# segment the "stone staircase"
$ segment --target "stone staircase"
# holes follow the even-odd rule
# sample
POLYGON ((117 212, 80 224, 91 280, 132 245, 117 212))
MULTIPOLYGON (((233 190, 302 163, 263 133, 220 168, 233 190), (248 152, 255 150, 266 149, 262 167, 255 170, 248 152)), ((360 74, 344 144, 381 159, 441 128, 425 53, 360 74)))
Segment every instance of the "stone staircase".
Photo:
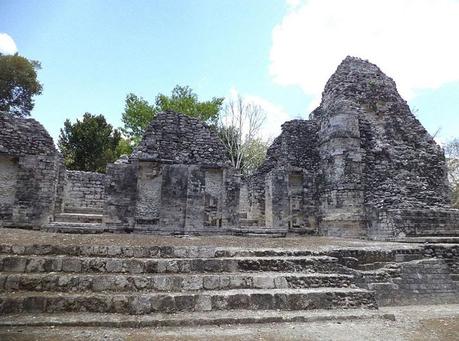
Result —
POLYGON ((149 325, 153 326, 181 324, 186 325, 228 323, 261 323, 281 321, 310 321, 313 315, 317 319, 340 315, 344 318, 374 316, 377 308, 374 292, 357 286, 354 271, 339 263, 337 258, 326 255, 316 255, 308 251, 289 251, 280 249, 246 250, 228 248, 155 246, 147 247, 125 246, 94 246, 38 245, 20 246, 0 244, 0 325, 68 325, 106 325, 110 320, 113 326, 149 325), (338 315, 330 314, 332 308, 338 315), (105 314, 103 319, 97 314, 105 314))
POLYGON ((76 208, 68 208, 66 207, 62 213, 59 213, 54 216, 54 221, 48 224, 43 230, 50 232, 79 233, 101 233, 106 231, 102 223, 103 221, 103 211, 100 209, 86 207, 78 209, 76 208))
POLYGON ((354 269, 354 279, 358 286, 374 291, 379 306, 391 305, 434 304, 450 304, 459 302, 459 287, 457 283, 457 246, 450 244, 442 246, 427 244, 417 249, 405 250, 394 250, 386 252, 376 251, 357 252, 349 255, 346 251, 340 251, 339 262, 347 265, 349 270, 354 269))

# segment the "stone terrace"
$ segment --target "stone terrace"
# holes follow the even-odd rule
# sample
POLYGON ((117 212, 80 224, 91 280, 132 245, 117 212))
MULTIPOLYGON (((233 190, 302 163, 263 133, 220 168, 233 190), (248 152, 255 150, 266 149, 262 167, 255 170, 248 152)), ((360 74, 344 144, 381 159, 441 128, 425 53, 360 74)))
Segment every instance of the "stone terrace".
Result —
POLYGON ((375 242, 359 240, 319 237, 274 239, 221 236, 187 237, 124 235, 103 234, 97 235, 70 235, 9 229, 1 229, 0 258, 0 326, 23 325, 68 325, 117 327, 121 319, 124 326, 164 326, 230 323, 259 323, 289 321, 307 321, 314 316, 331 316, 325 310, 346 309, 347 313, 336 313, 339 318, 347 319, 356 316, 371 318, 379 315, 375 309, 380 305, 423 303, 451 303, 457 301, 457 286, 453 279, 457 279, 458 259, 458 245, 375 242))

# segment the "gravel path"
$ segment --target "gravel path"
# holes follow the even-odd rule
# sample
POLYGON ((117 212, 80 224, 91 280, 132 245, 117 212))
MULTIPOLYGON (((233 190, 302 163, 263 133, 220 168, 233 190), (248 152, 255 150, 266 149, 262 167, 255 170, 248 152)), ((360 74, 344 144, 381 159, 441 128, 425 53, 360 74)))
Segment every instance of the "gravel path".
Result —
POLYGON ((111 233, 97 234, 73 234, 53 233, 29 230, 5 228, 0 228, 0 243, 21 245, 40 244, 81 245, 109 245, 132 246, 150 246, 154 245, 161 246, 169 245, 182 246, 206 246, 243 248, 284 248, 317 251, 330 250, 340 248, 359 248, 388 250, 393 249, 406 249, 417 248, 418 244, 407 244, 388 242, 377 242, 365 240, 324 237, 310 236, 294 236, 283 238, 255 237, 225 236, 166 236, 135 234, 115 234, 111 233))

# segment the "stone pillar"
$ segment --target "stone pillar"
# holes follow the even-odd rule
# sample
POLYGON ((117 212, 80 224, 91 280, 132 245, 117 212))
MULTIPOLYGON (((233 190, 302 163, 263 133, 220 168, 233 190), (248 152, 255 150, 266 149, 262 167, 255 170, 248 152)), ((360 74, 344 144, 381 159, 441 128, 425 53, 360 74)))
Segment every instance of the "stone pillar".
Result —
POLYGON ((222 220, 222 227, 227 229, 232 228, 236 228, 240 227, 239 216, 240 187, 240 177, 239 172, 231 168, 226 168, 223 173, 224 195, 222 210, 223 219, 222 220))
POLYGON ((138 162, 133 160, 129 163, 121 164, 109 164, 107 167, 107 175, 105 181, 105 195, 104 216, 103 221, 108 229, 121 230, 132 230, 135 225, 136 202, 137 192, 138 162))
POLYGON ((139 162, 137 188, 135 222, 135 229, 141 231, 153 231, 158 229, 160 220, 161 197, 162 175, 162 167, 160 162, 143 162, 139 162))
POLYGON ((288 226, 290 231, 295 232, 302 232, 305 226, 305 218, 304 195, 304 181, 303 172, 297 171, 293 171, 288 173, 288 187, 289 209, 289 219, 288 226))
POLYGON ((55 196, 57 183, 58 164, 55 156, 29 155, 19 157, 15 199, 13 213, 13 225, 37 228, 47 224, 51 221, 54 213, 55 196))
POLYGON ((288 229, 290 207, 289 200, 288 172, 282 169, 276 169, 267 174, 265 182, 266 204, 265 209, 266 227, 275 229, 282 228, 288 229))
POLYGON ((173 233, 183 234, 185 229, 185 224, 187 200, 188 172, 189 165, 178 165, 172 164, 163 166, 162 184, 161 191, 161 202, 160 225, 161 229, 168 233, 175 234, 173 233))
POLYGON ((4 156, 0 155, 0 226, 7 225, 12 222, 13 210, 16 193, 16 188, 18 172, 18 166, 17 159, 8 156, 4 156))
POLYGON ((323 181, 320 195, 321 213, 320 234, 356 237, 366 235, 366 227, 364 209, 364 195, 362 183, 362 155, 360 145, 360 138, 358 114, 359 109, 349 102, 344 100, 337 101, 325 108, 327 115, 321 118, 321 124, 319 134, 319 148, 323 181))
POLYGON ((196 165, 189 166, 186 200, 186 212, 184 232, 187 234, 192 234, 203 230, 204 218, 205 194, 205 171, 196 165))

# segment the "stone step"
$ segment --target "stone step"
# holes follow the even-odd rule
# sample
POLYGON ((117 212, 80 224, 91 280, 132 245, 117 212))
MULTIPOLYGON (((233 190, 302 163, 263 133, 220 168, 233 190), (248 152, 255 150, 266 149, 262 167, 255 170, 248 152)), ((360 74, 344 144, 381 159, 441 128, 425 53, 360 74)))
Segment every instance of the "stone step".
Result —
POLYGON ((432 244, 459 244, 459 238, 457 230, 456 232, 449 231, 449 233, 444 233, 444 235, 440 235, 434 236, 418 236, 420 237, 415 236, 402 238, 395 239, 396 242, 407 243, 418 243, 423 244, 427 243, 432 244))
POLYGON ((125 257, 148 258, 154 257, 159 258, 189 258, 254 257, 281 256, 311 256, 316 253, 308 250, 302 250, 275 248, 254 249, 226 248, 220 248, 204 246, 128 246, 106 245, 71 245, 49 244, 14 245, 5 243, 0 243, 0 254, 17 255, 64 255, 75 256, 98 257, 125 257))
POLYGON ((289 272, 299 272, 344 273, 345 269, 337 263, 337 259, 332 257, 324 256, 284 257, 247 257, 215 258, 171 258, 167 259, 155 258, 116 258, 94 257, 54 256, 31 255, 27 256, 13 255, 0 255, 0 271, 25 273, 46 272, 124 273, 196 273, 219 272, 262 271, 289 272))
POLYGON ((270 228, 255 226, 244 226, 241 222, 241 227, 239 228, 235 228, 230 230, 232 234, 239 236, 262 236, 281 237, 285 237, 287 234, 288 230, 285 228, 270 228))
POLYGON ((257 227, 259 222, 258 219, 252 219, 244 218, 240 218, 240 226, 245 227, 257 227))
POLYGON ((275 273, 234 273, 212 274, 200 274, 196 275, 186 274, 152 275, 91 274, 33 273, 28 274, 6 273, 0 273, 0 292, 31 291, 74 292, 88 291, 97 292, 108 291, 121 292, 156 291, 160 292, 205 290, 252 289, 263 289, 337 287, 351 287, 353 279, 352 275, 332 274, 275 273))
POLYGON ((103 214, 79 213, 61 213, 55 215, 54 220, 56 222, 81 223, 102 223, 103 218, 103 214))
POLYGON ((45 314, 28 314, 0 316, 0 327, 45 327, 49 326, 62 327, 84 327, 125 328, 178 327, 235 324, 293 323, 322 322, 328 321, 333 322, 356 320, 386 319, 392 321, 396 319, 393 314, 383 313, 377 310, 359 309, 351 309, 282 311, 264 310, 238 310, 203 312, 191 312, 168 314, 129 315, 123 314, 79 313, 45 314))
POLYGON ((300 310, 346 308, 377 308, 374 293, 365 289, 335 288, 317 288, 313 289, 248 289, 217 291, 207 291, 203 293, 191 292, 169 293, 128 293, 124 294, 116 293, 99 294, 91 293, 69 293, 25 292, 9 293, 0 296, 0 314, 45 313, 82 312, 114 313, 129 314, 171 313, 182 312, 244 309, 257 310, 300 310))
POLYGON ((399 278, 400 274, 400 272, 396 273, 397 272, 389 272, 382 270, 377 270, 373 271, 362 271, 355 275, 355 282, 358 283, 367 283, 365 284, 374 283, 380 283, 389 282, 396 278, 399 278))
POLYGON ((40 229, 47 232, 62 233, 82 234, 95 233, 99 233, 110 232, 110 230, 100 223, 94 223, 72 222, 52 222, 45 226, 40 229))
POLYGON ((380 269, 385 267, 388 263, 386 262, 372 262, 374 263, 369 263, 359 264, 354 268, 356 269, 364 271, 368 271, 380 269))
POLYGON ((65 208, 64 206, 64 213, 73 213, 92 214, 98 214, 102 215, 103 213, 103 209, 101 208, 81 207, 70 207, 66 206, 65 208))

